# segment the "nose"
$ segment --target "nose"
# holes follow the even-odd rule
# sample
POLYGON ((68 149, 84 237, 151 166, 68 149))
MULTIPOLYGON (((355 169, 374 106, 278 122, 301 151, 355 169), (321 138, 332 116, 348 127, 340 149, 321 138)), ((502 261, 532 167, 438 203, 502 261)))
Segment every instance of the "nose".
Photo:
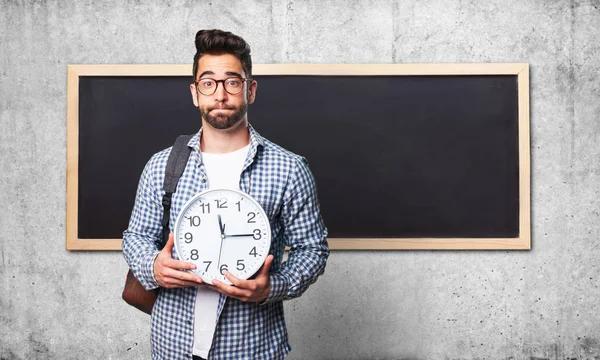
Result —
POLYGON ((226 100, 227 98, 227 92, 226 92, 224 87, 224 83, 221 81, 222 82, 217 82, 216 87, 216 89, 214 95, 216 101, 222 102, 226 100))

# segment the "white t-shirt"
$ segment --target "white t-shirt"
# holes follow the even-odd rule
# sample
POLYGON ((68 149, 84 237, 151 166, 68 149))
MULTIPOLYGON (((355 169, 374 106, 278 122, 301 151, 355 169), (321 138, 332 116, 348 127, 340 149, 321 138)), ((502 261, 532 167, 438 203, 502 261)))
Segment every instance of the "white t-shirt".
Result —
MULTIPOLYGON (((211 347, 217 323, 217 309, 220 296, 220 293, 203 286, 198 286, 195 307, 193 354, 207 359, 211 347)), ((208 179, 208 189, 223 188, 239 189, 239 185, 242 168, 248 153, 249 145, 245 147, 233 152, 221 154, 215 154, 202 152, 202 157, 208 179)))

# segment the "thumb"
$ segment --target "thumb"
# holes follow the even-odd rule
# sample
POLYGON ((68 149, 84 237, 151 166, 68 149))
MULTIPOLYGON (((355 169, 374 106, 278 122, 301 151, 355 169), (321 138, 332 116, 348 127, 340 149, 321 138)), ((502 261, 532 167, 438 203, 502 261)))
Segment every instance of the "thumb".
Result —
POLYGON ((171 232, 169 235, 169 236, 168 240, 163 249, 163 251, 165 251, 169 253, 172 253, 172 250, 174 246, 174 234, 171 232))
POLYGON ((265 262, 261 268, 260 273, 262 275, 268 275, 270 267, 274 259, 274 256, 270 254, 269 254, 266 259, 265 262))

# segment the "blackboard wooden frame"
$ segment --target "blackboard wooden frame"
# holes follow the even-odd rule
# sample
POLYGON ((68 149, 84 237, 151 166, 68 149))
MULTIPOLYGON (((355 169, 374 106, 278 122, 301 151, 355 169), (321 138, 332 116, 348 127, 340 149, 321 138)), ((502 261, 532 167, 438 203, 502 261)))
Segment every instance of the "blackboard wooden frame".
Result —
MULTIPOLYGON (((530 201, 530 146, 529 123, 529 64, 388 64, 365 65, 359 64, 255 64, 252 72, 256 75, 294 75, 327 76, 345 75, 356 76, 411 76, 415 75, 436 76, 461 75, 516 75, 518 84, 519 204, 519 236, 514 238, 369 238, 365 239, 349 238, 330 238, 329 243, 332 250, 474 250, 527 250, 531 248, 530 201)), ((83 239, 78 237, 78 211, 79 107, 79 77, 87 76, 189 76, 191 65, 68 65, 67 111, 67 163, 66 246, 67 250, 121 250, 121 239, 83 239)))

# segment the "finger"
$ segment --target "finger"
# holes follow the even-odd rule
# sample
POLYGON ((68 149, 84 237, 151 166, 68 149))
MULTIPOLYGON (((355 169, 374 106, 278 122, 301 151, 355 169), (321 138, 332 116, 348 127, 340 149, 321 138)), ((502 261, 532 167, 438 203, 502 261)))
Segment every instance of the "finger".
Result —
POLYGON ((214 279, 213 278, 212 285, 214 287, 222 291, 224 294, 229 296, 234 295, 238 295, 240 290, 234 286, 226 283, 225 282, 214 279))
POLYGON ((224 274, 225 276, 232 284, 233 285, 237 287, 244 287, 243 284, 244 284, 244 280, 238 278, 232 274, 228 271, 225 271, 224 274))
POLYGON ((213 290, 222 290, 228 292, 230 291, 229 288, 233 288, 233 286, 225 283, 221 281, 216 279, 212 279, 212 284, 208 284, 209 287, 214 288, 216 288, 213 290))
POLYGON ((210 288, 224 295, 240 300, 244 301, 249 295, 248 291, 240 289, 217 280, 213 280, 213 285, 206 285, 210 288))
POLYGON ((168 258, 163 261, 162 265, 168 268, 175 269, 193 270, 197 268, 197 267, 194 263, 177 260, 170 258, 168 258))
POLYGON ((262 266, 259 271, 259 275, 267 275, 269 274, 269 270, 274 259, 274 256, 272 255, 268 255, 266 259, 264 264, 262 266))
POLYGON ((194 274, 188 272, 175 270, 167 268, 162 274, 165 279, 169 278, 178 280, 183 281, 188 281, 198 283, 203 283, 203 282, 202 278, 194 274))

